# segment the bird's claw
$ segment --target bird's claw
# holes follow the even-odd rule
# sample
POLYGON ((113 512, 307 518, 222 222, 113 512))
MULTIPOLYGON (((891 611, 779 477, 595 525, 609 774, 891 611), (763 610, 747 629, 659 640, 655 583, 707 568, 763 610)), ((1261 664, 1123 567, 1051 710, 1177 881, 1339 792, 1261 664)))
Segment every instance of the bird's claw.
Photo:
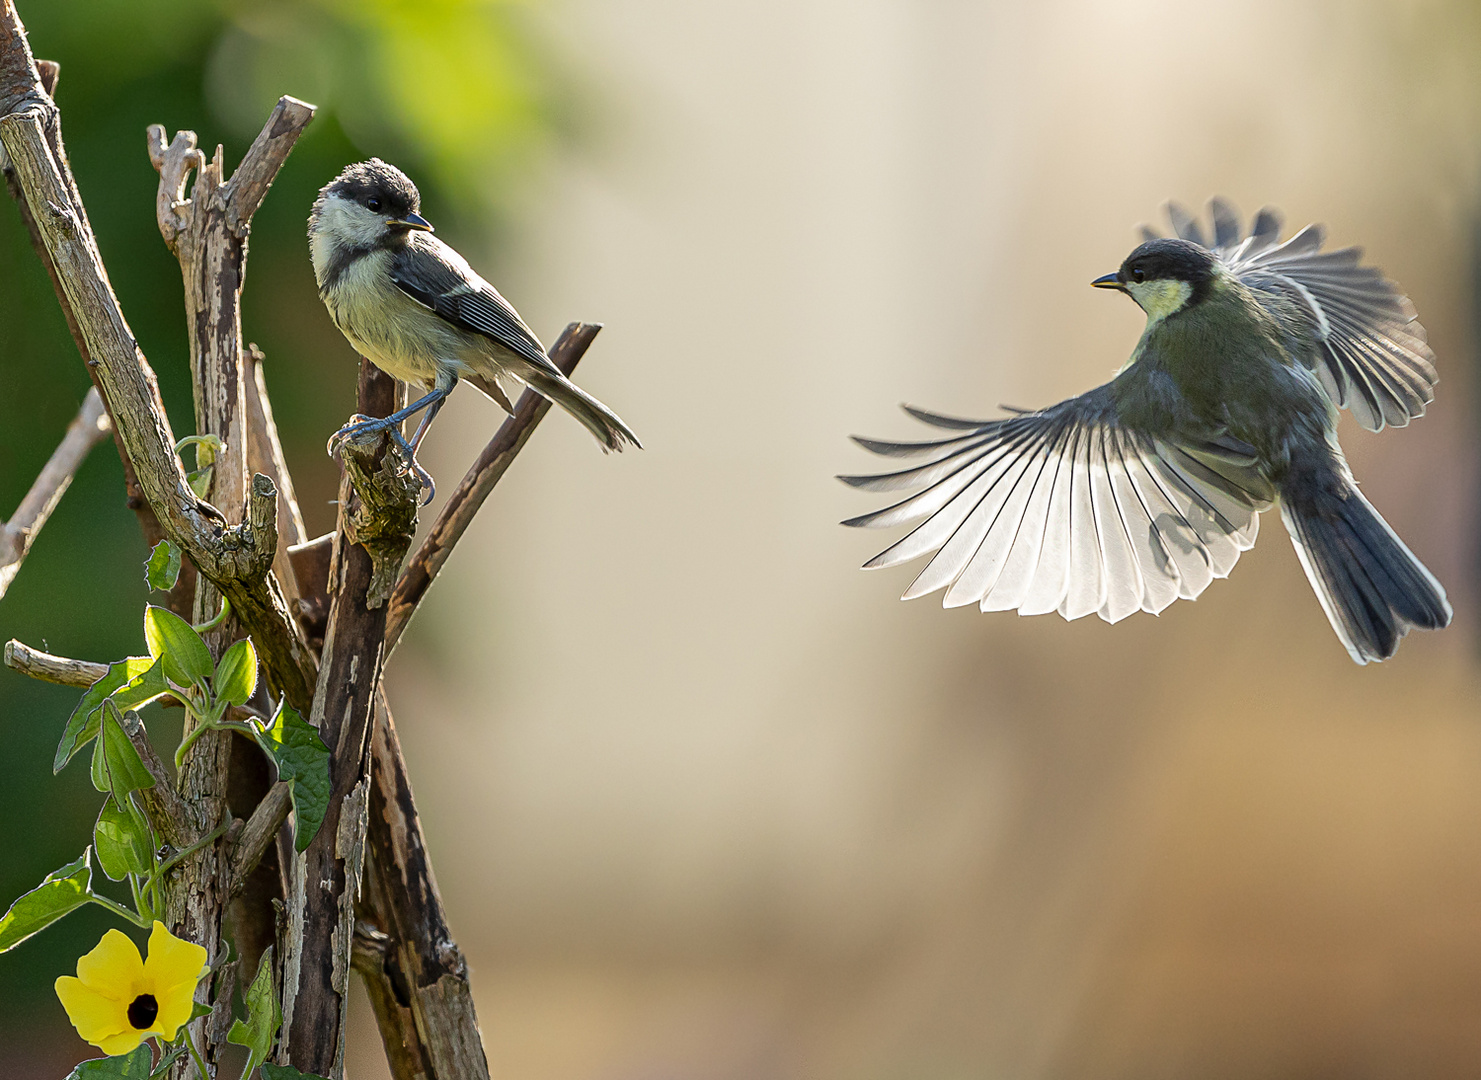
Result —
POLYGON ((407 451, 407 457, 409 469, 417 479, 426 493, 419 506, 427 506, 435 496, 435 482, 430 474, 417 460, 414 453, 403 439, 402 444, 407 451))
POLYGON ((329 456, 336 457, 342 445, 351 438, 366 433, 389 429, 394 430, 399 436, 399 425, 383 418, 367 417, 361 414, 353 414, 349 422, 331 436, 326 447, 329 456))
POLYGON ((330 437, 327 446, 328 455, 335 459, 344 443, 355 436, 378 431, 387 431, 402 452, 408 469, 416 478, 426 493, 420 504, 425 507, 435 496, 435 482, 429 472, 417 461, 414 449, 401 432, 399 422, 384 418, 365 417, 356 413, 347 424, 330 437))

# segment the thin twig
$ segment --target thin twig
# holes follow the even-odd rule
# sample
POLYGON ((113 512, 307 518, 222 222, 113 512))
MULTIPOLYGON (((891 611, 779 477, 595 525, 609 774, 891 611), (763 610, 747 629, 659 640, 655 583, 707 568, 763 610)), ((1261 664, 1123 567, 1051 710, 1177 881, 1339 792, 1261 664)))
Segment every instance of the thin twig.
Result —
POLYGON ((247 821, 229 856, 229 884, 226 892, 227 898, 234 897, 243 890, 252 872, 261 860, 287 817, 291 805, 289 784, 285 781, 278 781, 269 790, 247 821))
MULTIPOLYGON (((514 414, 506 419, 462 479, 401 574, 392 596, 386 634, 386 655, 393 650, 416 609, 482 505, 552 405, 549 400, 528 389, 519 398, 514 414)), ((550 357, 563 374, 570 375, 600 330, 602 324, 571 322, 550 351, 550 357)))
POLYGON ((71 483, 78 469, 94 447, 109 436, 111 426, 95 386, 89 390, 78 413, 69 426, 65 435, 9 521, 0 528, 0 598, 4 595, 29 551, 36 535, 44 525, 71 483))
POLYGON ((250 343, 244 352, 247 370, 244 377, 247 406, 247 467, 249 472, 269 475, 279 492, 278 517, 279 542, 273 565, 290 612, 297 612, 302 591, 298 586, 288 554, 288 548, 305 542, 308 538, 291 476, 287 466, 266 385, 263 353, 250 343))
POLYGON ((108 673, 108 665, 94 662, 57 656, 30 647, 14 638, 5 643, 3 656, 4 664, 20 673, 41 681, 81 688, 90 687, 108 673))

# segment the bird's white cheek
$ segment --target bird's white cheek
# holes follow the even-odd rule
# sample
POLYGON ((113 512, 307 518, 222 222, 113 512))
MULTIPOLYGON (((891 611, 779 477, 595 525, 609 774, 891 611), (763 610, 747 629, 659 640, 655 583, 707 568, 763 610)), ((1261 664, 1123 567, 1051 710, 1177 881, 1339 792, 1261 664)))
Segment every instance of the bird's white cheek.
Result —
POLYGON ((352 201, 335 196, 326 199, 321 211, 319 230, 339 244, 355 247, 371 246, 378 242, 385 229, 384 222, 380 216, 352 201))
POLYGON ((1149 322, 1157 322, 1175 313, 1187 303, 1192 291, 1191 285, 1186 282, 1168 279, 1139 283, 1135 282, 1128 283, 1127 290, 1148 315, 1149 322))

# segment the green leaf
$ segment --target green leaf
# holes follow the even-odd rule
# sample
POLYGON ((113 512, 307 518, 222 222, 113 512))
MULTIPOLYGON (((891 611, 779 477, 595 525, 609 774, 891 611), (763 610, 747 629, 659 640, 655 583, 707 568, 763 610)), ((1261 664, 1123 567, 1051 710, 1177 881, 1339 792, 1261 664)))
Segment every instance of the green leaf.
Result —
POLYGON ((162 1055, 159 1061, 155 1064, 153 1072, 149 1074, 151 1080, 158 1080, 166 1076, 174 1062, 184 1055, 187 1051, 187 1047, 182 1043, 162 1055))
POLYGON ((111 794, 121 808, 129 792, 155 787, 155 779, 149 772, 121 725, 117 707, 112 699, 105 701, 99 739, 95 746, 92 762, 92 781, 97 790, 111 794))
POLYGON ((316 1074, 302 1072, 291 1066, 284 1066, 267 1063, 263 1063, 261 1067, 261 1074, 265 1080, 325 1080, 316 1074))
POLYGON ((146 608, 144 630, 150 655, 163 661, 165 677, 177 686, 187 687, 207 679, 214 673, 215 665, 208 648, 197 632, 183 619, 167 609, 152 605, 146 608))
POLYGON ((262 955, 257 973, 244 998, 247 1015, 245 1022, 240 1019, 234 1022, 227 1036, 227 1042, 248 1048, 249 1058, 242 1074, 246 1078, 259 1065, 265 1061, 275 1041, 275 1037, 282 1021, 282 1013, 273 987, 273 951, 270 946, 262 955))
POLYGON ((181 552, 169 540, 161 540, 153 549, 150 556, 145 562, 145 577, 146 583, 151 591, 167 591, 174 587, 181 569, 181 552))
POLYGON ((127 708, 137 707, 163 694, 167 689, 162 676, 156 672, 154 678, 146 679, 156 668, 156 661, 151 657, 129 657, 110 665, 108 672, 85 693, 69 719, 54 758, 54 773, 59 772, 77 751, 84 747, 97 735, 99 718, 103 701, 111 696, 136 687, 141 688, 147 683, 150 696, 127 701, 120 707, 127 708), (153 692, 156 684, 159 692, 153 692))
POLYGON ((136 709, 168 694, 170 690, 164 676, 162 662, 154 661, 148 668, 112 695, 110 700, 121 710, 136 709))
POLYGON ((0 952, 5 952, 87 902, 91 895, 90 882, 90 847, 80 859, 53 872, 37 887, 18 898, 0 920, 0 952))
POLYGON ((197 1001, 193 1003, 191 1020, 210 1015, 214 1011, 213 1006, 207 1003, 197 1001))
POLYGON ((290 705, 282 704, 271 725, 263 733, 261 742, 275 760, 280 778, 289 782, 295 817, 295 849, 301 852, 305 850, 317 832, 326 812, 330 793, 329 752, 316 729, 305 721, 290 705))
POLYGON ((204 499, 208 497, 213 479, 214 467, 209 465, 192 471, 186 474, 187 483, 198 498, 204 499))
POLYGON ((111 880, 119 881, 129 874, 146 875, 152 868, 152 844, 148 830, 137 815, 111 798, 105 801, 94 830, 94 849, 101 869, 111 880))
POLYGON ((151 1080, 152 1056, 148 1046, 142 1043, 128 1054, 96 1059, 90 1059, 79 1063, 68 1075, 67 1080, 151 1080))
POLYGON ((215 671, 214 687, 217 697, 237 706, 244 705, 255 690, 258 677, 258 659, 250 638, 244 638, 232 644, 223 655, 215 671))

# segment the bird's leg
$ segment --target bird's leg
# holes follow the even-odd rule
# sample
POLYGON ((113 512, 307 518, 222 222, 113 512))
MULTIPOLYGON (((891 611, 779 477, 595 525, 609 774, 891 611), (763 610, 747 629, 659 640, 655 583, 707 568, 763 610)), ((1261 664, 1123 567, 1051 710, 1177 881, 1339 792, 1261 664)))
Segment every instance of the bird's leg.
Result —
POLYGON ((420 444, 431 424, 445 403, 448 391, 444 391, 443 396, 432 402, 430 404, 410 442, 410 448, 413 454, 419 448, 420 444))
POLYGON ((359 435, 386 430, 408 457, 410 467, 427 492, 423 505, 427 504, 435 495, 435 481, 416 459, 415 451, 426 430, 456 383, 450 385, 437 387, 414 402, 384 418, 354 418, 331 437, 328 446, 329 455, 333 457, 344 440, 359 435), (423 409, 427 410, 412 442, 408 443, 400 429, 400 423, 423 409))

